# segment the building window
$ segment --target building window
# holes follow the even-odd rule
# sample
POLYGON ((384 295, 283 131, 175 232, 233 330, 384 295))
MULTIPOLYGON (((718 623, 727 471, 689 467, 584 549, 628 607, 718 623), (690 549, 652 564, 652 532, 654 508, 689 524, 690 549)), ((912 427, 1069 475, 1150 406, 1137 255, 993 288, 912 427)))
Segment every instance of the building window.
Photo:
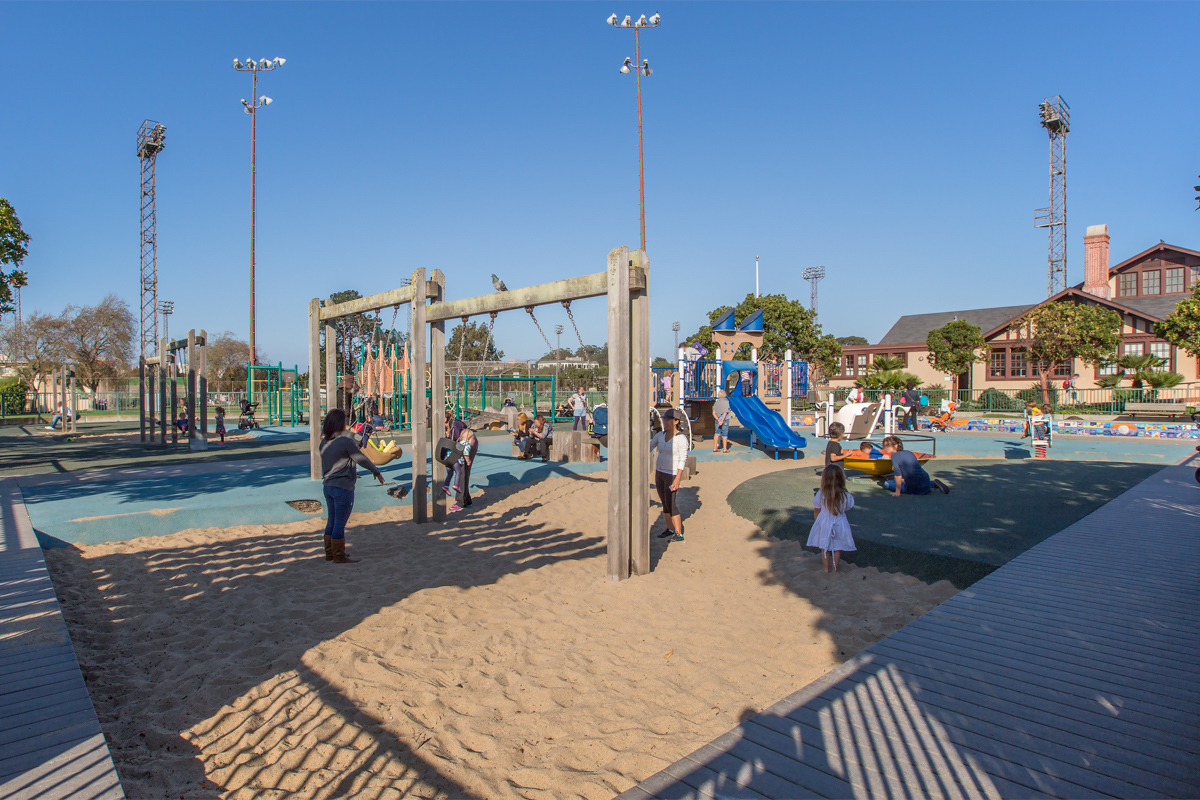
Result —
POLYGON ((1172 268, 1166 270, 1165 294, 1181 293, 1185 291, 1184 284, 1184 267, 1172 268))
POLYGON ((1187 288, 1200 284, 1200 266, 1192 266, 1190 269, 1190 281, 1187 288))
POLYGON ((854 357, 848 354, 844 359, 845 366, 844 367, 844 374, 848 376, 855 376, 854 357))
POLYGON ((857 355, 857 362, 859 369, 865 372, 865 369, 868 363, 868 355, 864 354, 857 355))
POLYGON ((1160 294, 1160 270, 1147 270, 1142 273, 1142 295, 1155 295, 1160 294))
POLYGON ((1025 353, 1022 351, 1012 351, 1010 361, 1010 377, 1027 377, 1027 369, 1025 353))
POLYGON ((1056 363, 1052 374, 1056 377, 1065 377, 1070 378, 1073 374, 1073 362, 1067 361, 1056 363))
POLYGON ((1140 356, 1144 354, 1144 344, 1139 342, 1140 343, 1128 343, 1123 345, 1123 351, 1124 355, 1135 356, 1140 356))
POLYGON ((1098 375, 1102 376, 1113 375, 1117 375, 1118 368, 1115 363, 1100 368, 1098 371, 1098 375))
POLYGON ((1171 368, 1171 344, 1164 342, 1152 342, 1150 345, 1150 354, 1163 360, 1163 366, 1166 370, 1171 368))
POLYGON ((1119 276, 1119 296, 1137 296, 1137 273, 1124 273, 1119 276))
POLYGON ((991 355, 990 374, 991 377, 1006 377, 1006 351, 993 351, 991 355))
POLYGON ((908 352, 900 352, 898 353, 892 353, 891 356, 895 358, 901 359, 903 367, 908 367, 908 352))

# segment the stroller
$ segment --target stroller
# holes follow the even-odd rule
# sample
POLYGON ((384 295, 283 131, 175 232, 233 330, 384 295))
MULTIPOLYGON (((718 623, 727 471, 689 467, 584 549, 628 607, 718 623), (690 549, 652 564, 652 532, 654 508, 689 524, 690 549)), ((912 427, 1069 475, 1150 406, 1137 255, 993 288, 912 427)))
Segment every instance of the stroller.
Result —
POLYGON ((937 431, 946 432, 951 421, 958 406, 956 402, 951 401, 944 406, 943 413, 939 416, 930 420, 931 429, 937 431))
POLYGON ((254 417, 258 403, 250 403, 244 398, 240 400, 240 415, 238 425, 238 430, 259 429, 259 426, 254 417))

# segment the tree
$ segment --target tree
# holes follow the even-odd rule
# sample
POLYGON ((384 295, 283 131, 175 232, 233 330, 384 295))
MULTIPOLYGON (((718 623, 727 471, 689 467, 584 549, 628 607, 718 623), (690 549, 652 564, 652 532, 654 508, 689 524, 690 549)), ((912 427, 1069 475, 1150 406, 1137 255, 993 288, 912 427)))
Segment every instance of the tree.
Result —
POLYGON ((0 314, 13 312, 15 309, 12 290, 27 285, 27 274, 19 268, 23 260, 28 254, 27 245, 31 238, 23 230, 14 208, 6 199, 0 197, 0 314), (14 267, 9 273, 4 271, 6 265, 14 267))
POLYGON ((601 366, 608 367, 608 346, 606 342, 604 345, 581 345, 575 352, 576 356, 587 361, 595 361, 601 366))
POLYGON ((1010 326, 1010 332, 1025 349, 1027 361, 1040 377, 1043 403, 1049 404, 1050 375, 1057 363, 1078 359, 1098 368, 1111 362, 1121 341, 1122 318, 1116 311, 1097 305, 1085 305, 1072 302, 1055 302, 1037 306, 1010 326))
POLYGON ((843 346, 859 346, 868 345, 869 343, 868 339, 860 336, 848 336, 835 338, 837 343, 843 346))
POLYGON ((829 376, 840 373, 842 356, 842 346, 831 334, 825 334, 818 341, 812 353, 806 355, 805 359, 816 368, 817 375, 811 379, 814 384, 819 380, 823 381, 829 376))
POLYGON ((980 327, 963 320, 953 320, 942 327, 929 331, 926 341, 930 365, 942 373, 952 375, 954 380, 954 387, 957 392, 959 376, 969 370, 974 363, 986 361, 987 357, 983 352, 987 344, 980 327))
POLYGON ((868 373, 887 372, 901 370, 905 365, 904 359, 897 356, 890 356, 881 354, 875 356, 866 369, 868 373))
POLYGON ((444 349, 448 367, 450 362, 458 363, 461 347, 461 361, 501 361, 505 354, 496 348, 487 323, 481 322, 466 322, 454 327, 444 349))
MULTIPOLYGON (((248 355, 249 347, 247 342, 239 338, 231 331, 225 331, 214 335, 210 333, 206 348, 208 379, 212 391, 229 391, 235 388, 244 388, 246 384, 248 355)), ((266 354, 257 348, 255 364, 264 364, 268 360, 266 354)))
POLYGON ((1131 382, 1131 388, 1139 390, 1147 386, 1155 390, 1177 386, 1184 378, 1182 374, 1160 369, 1167 363, 1165 359, 1151 354, 1134 355, 1128 354, 1121 357, 1116 363, 1118 369, 1115 375, 1104 376, 1097 381, 1100 388, 1117 388, 1127 376, 1131 382))
POLYGON ((573 357, 573 352, 568 348, 561 348, 559 349, 553 349, 540 358, 539 361, 560 361, 564 359, 573 357))
POLYGON ((66 323, 63 317, 35 311, 25 317, 20 326, 14 321, 5 326, 0 334, 6 356, 25 380, 26 385, 32 387, 35 392, 43 391, 43 376, 64 363, 63 332, 66 323))
POLYGON ((1195 358, 1200 358, 1200 281, 1193 289, 1192 296, 1178 303, 1173 312, 1155 326, 1156 335, 1182 349, 1195 358))
POLYGON ((97 306, 67 307, 63 315, 62 342, 65 356, 75 367, 79 381, 95 393, 103 379, 120 377, 127 371, 133 358, 136 330, 133 316, 127 302, 110 293, 97 306))
POLYGON ((873 371, 855 378, 855 386, 866 389, 876 389, 888 391, 895 391, 905 388, 910 384, 917 385, 921 383, 921 379, 917 376, 899 369, 873 371))
POLYGON ((653 358, 652 368, 673 368, 675 364, 662 356, 653 358))

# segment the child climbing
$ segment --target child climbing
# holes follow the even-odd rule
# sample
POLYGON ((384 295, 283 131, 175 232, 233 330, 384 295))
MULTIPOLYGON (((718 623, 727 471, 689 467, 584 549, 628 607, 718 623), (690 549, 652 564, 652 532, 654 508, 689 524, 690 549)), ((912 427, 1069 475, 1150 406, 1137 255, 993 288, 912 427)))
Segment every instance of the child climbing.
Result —
POLYGON ((385 479, 377 466, 370 461, 350 436, 345 435, 348 430, 346 414, 343 410, 335 408, 326 415, 322 428, 322 441, 320 445, 320 453, 324 486, 324 495, 328 517, 324 538, 326 560, 338 563, 353 563, 359 560, 348 557, 345 548, 345 528, 353 508, 355 487, 357 476, 356 464, 363 466, 372 472, 381 485, 385 483, 385 479))
POLYGON ((824 573, 837 572, 841 552, 856 550, 846 511, 854 506, 854 498, 846 491, 845 476, 842 469, 826 469, 822 472, 820 488, 813 499, 814 522, 806 545, 821 549, 824 573))
POLYGON ((216 424, 215 431, 220 437, 221 443, 224 443, 226 431, 224 421, 226 410, 221 406, 217 406, 215 410, 216 412, 216 424))

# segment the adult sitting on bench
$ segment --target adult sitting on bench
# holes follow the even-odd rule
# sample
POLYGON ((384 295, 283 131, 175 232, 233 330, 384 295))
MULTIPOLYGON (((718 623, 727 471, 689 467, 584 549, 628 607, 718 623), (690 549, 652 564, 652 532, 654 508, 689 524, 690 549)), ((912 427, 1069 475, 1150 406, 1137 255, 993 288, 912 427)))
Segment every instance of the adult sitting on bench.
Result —
POLYGON ((524 452, 519 458, 527 459, 532 457, 535 450, 540 455, 544 463, 549 460, 550 449, 553 433, 552 425, 548 422, 543 414, 537 414, 534 419, 534 423, 528 429, 529 434, 525 444, 524 452))

